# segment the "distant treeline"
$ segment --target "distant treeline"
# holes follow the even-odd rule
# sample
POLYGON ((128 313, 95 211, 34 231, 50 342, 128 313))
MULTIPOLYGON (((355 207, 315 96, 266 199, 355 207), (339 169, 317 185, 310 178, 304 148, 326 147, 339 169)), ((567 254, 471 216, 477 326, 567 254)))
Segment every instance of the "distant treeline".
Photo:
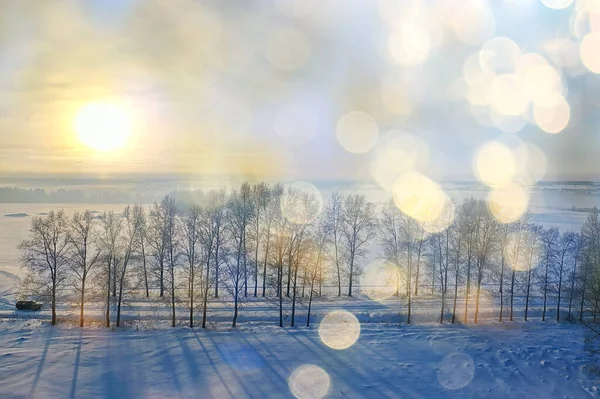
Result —
MULTIPOLYGON (((30 189, 25 189, 13 187, 0 187, 0 203, 96 203, 100 204, 121 203, 127 203, 150 204, 159 200, 165 195, 165 191, 144 194, 129 192, 125 190, 119 190, 88 192, 78 189, 69 190, 61 189, 53 191, 48 191, 40 188, 30 189)), ((204 195, 200 190, 173 191, 169 193, 179 201, 188 203, 191 202, 201 202, 204 195)))

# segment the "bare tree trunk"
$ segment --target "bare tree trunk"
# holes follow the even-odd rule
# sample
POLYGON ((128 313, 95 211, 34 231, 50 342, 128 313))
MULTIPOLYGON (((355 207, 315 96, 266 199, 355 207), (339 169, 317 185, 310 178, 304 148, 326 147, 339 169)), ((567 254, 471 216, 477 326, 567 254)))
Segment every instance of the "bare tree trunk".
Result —
POLYGON ((502 255, 501 258, 501 263, 500 284, 499 290, 500 296, 500 310, 499 321, 502 322, 503 314, 503 290, 504 270, 504 266, 505 262, 504 255, 502 255))
POLYGON ((583 265, 586 266, 582 271, 583 280, 582 281, 581 296, 580 311, 579 318, 579 322, 582 323, 583 321, 584 308, 585 298, 587 283, 587 268, 588 270, 587 264, 583 265))
POLYGON ((145 288, 146 293, 146 297, 149 298, 149 286, 147 268, 146 257, 145 252, 145 248, 142 240, 141 246, 144 276, 145 288))
POLYGON ((208 293, 209 289, 210 273, 210 262, 211 254, 209 254, 207 258, 206 267, 206 278, 203 297, 203 309, 202 328, 206 328, 207 308, 208 293))
POLYGON ((513 321, 513 309, 514 291, 516 272, 514 268, 513 268, 512 272, 511 283, 511 287, 510 306, 510 315, 509 320, 512 321, 513 321))
POLYGON ((338 296, 341 296, 342 293, 341 288, 341 275, 339 257, 338 242, 337 237, 337 233, 335 233, 334 236, 334 240, 335 260, 337 273, 338 285, 338 296))
POLYGON ((530 294, 531 278, 532 269, 531 260, 528 266, 528 276, 527 280, 526 299, 524 319, 526 322, 528 318, 528 310, 530 294))
POLYGON ((352 296, 353 279, 353 275, 354 261, 355 255, 353 251, 352 251, 350 255, 350 270, 349 287, 348 296, 352 296))
POLYGON ((547 306, 547 293, 548 279, 549 263, 549 259, 546 260, 545 269, 544 290, 543 313, 542 311, 542 321, 545 321, 545 317, 547 306))
POLYGON ((160 265, 160 297, 162 298, 164 295, 164 262, 161 258, 160 265))
POLYGON ((298 260, 296 260, 296 265, 294 269, 293 291, 292 309, 291 322, 291 327, 295 327, 295 309, 297 290, 297 277, 299 264, 298 266, 298 260))
POLYGON ((479 310, 479 303, 481 287, 481 279, 478 279, 477 293, 476 298, 476 306, 474 322, 477 323, 478 323, 479 310))
POLYGON ((262 297, 264 298, 266 294, 267 269, 267 262, 269 249, 270 239, 270 226, 268 226, 267 231, 267 237, 263 266, 263 278, 262 293, 262 297))
POLYGON ((282 309, 283 295, 283 265, 281 261, 280 260, 279 269, 279 279, 278 283, 279 295, 279 327, 283 327, 283 313, 282 309))
POLYGON ((190 310, 189 323, 190 329, 194 327, 193 313, 194 307, 194 271, 193 264, 190 271, 191 275, 190 288, 189 287, 190 293, 190 310))
POLYGON ((84 313, 85 293, 85 276, 82 280, 81 298, 80 313, 80 327, 83 327, 84 325, 84 313))
POLYGON ((464 322, 466 325, 468 322, 468 306, 469 302, 470 286, 470 281, 471 263, 471 259, 470 255, 468 255, 467 264, 467 281, 466 286, 465 301, 464 322))
POLYGON ((236 283, 236 292, 234 295, 234 314, 232 323, 232 327, 236 327, 237 320, 238 314, 238 287, 238 283, 236 283))
POLYGON ((111 281, 111 264, 112 260, 113 259, 109 258, 108 263, 108 271, 107 284, 106 315, 106 328, 110 327, 110 297, 111 289, 110 285, 111 281))
POLYGON ((173 267, 175 266, 171 265, 170 275, 171 279, 171 295, 172 315, 172 327, 176 327, 176 318, 175 297, 175 277, 173 267))
POLYGON ((54 275, 52 279, 52 299, 51 310, 52 316, 51 321, 51 325, 56 325, 56 290, 57 280, 56 273, 54 273, 54 275))
POLYGON ((568 315, 567 319, 571 321, 572 303, 574 295, 575 282, 576 276, 576 271, 577 263, 575 260, 573 274, 572 273, 571 289, 570 294, 568 311, 568 315))
POLYGON ((563 271, 564 253, 561 260, 561 264, 559 272, 558 296, 557 301, 557 312, 556 321, 559 322, 560 320, 560 313, 561 299, 562 285, 563 275, 563 271))

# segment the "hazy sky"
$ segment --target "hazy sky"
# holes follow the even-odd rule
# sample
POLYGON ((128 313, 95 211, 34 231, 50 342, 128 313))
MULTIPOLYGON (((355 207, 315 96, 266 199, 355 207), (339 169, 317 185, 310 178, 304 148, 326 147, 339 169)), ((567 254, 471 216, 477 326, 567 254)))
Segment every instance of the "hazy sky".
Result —
MULTIPOLYGON (((0 171, 1 175, 58 176, 180 175, 314 179, 371 179, 373 159, 381 153, 386 132, 396 128, 417 139, 419 150, 414 168, 436 180, 474 179, 472 164, 478 147, 495 138, 512 145, 522 141, 537 146, 546 158, 545 179, 600 179, 600 75, 580 59, 580 47, 586 35, 600 30, 600 7, 592 1, 575 1, 564 9, 551 9, 538 0, 419 0, 403 1, 349 0, 238 0, 224 1, 168 0, 92 0, 70 1, 0 0, 0 171), (508 37, 518 45, 522 54, 536 53, 544 57, 560 79, 556 90, 569 106, 568 125, 555 135, 544 132, 534 114, 532 102, 515 116, 514 103, 521 99, 501 84, 493 86, 493 105, 488 104, 489 91, 481 101, 479 82, 465 65, 470 55, 494 68, 491 75, 505 73, 500 49, 491 62, 476 55, 494 37, 508 37), (99 102, 115 104, 126 112, 132 127, 123 147, 105 152, 85 146, 74 123, 82 107, 99 102), (355 110, 375 121, 376 147, 364 153, 351 152, 339 142, 340 129, 347 129, 356 146, 366 146, 364 135, 373 133, 372 126, 352 118, 344 125, 340 119, 355 110)), ((536 73, 526 79, 546 85, 536 73)), ((595 69, 598 59, 586 60, 595 69)))

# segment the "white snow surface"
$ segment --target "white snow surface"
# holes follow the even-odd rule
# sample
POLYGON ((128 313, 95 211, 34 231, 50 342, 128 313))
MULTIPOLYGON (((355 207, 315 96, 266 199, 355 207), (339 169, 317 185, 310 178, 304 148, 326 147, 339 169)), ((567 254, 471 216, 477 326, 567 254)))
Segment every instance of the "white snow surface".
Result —
MULTIPOLYGON (((248 323, 237 329, 170 328, 158 323, 113 331, 98 327, 79 328, 66 324, 53 327, 40 320, 0 319, 0 398, 63 398, 67 397, 144 398, 278 398, 293 397, 289 387, 290 377, 295 370, 306 365, 319 366, 329 377, 329 387, 314 387, 314 381, 294 381, 296 386, 307 387, 306 394, 324 392, 329 398, 506 398, 582 398, 599 396, 594 375, 585 371, 590 359, 583 346, 584 328, 574 324, 536 321, 499 323, 493 322, 477 325, 440 324, 403 325, 379 323, 362 323, 359 340, 346 350, 331 349, 320 340, 317 327, 282 328, 248 323)), ((306 377, 308 373, 295 373, 306 377)))

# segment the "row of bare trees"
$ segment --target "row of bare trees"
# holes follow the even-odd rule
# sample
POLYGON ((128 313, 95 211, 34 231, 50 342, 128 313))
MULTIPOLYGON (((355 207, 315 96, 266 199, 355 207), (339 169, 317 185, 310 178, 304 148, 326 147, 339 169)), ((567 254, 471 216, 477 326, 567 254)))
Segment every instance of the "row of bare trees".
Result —
POLYGON ((439 321, 443 322, 448 316, 453 324, 459 317, 465 323, 471 319, 477 324, 480 317, 481 295, 491 296, 499 309, 498 318, 501 322, 506 318, 513 321, 515 310, 515 298, 524 298, 524 320, 528 319, 533 296, 541 299, 541 318, 545 321, 553 300, 556 321, 561 320, 561 309, 567 308, 567 318, 572 319, 576 308, 581 322, 587 310, 596 321, 600 296, 600 225, 598 209, 594 209, 589 213, 580 233, 567 231, 561 234, 556 227, 546 228, 531 221, 531 215, 527 213, 513 223, 504 224, 497 221, 490 212, 485 201, 469 198, 455 208, 452 203, 444 212, 451 218, 441 231, 431 232, 427 227, 401 212, 392 201, 384 205, 381 214, 381 233, 379 237, 385 259, 396 265, 405 265, 398 270, 397 291, 402 284, 407 300, 407 323, 411 322, 411 300, 425 284, 422 280, 425 271, 428 277, 431 296, 439 295, 441 304, 439 321), (462 311, 457 308, 461 302, 464 307, 462 311))
POLYGON ((84 324, 84 305, 97 299, 102 292, 106 327, 111 325, 111 311, 116 313, 115 326, 121 326, 121 306, 128 301, 156 295, 169 305, 172 325, 176 325, 176 307, 186 306, 189 311, 189 325, 194 326, 196 316, 201 313, 202 327, 206 327, 208 302, 224 289, 233 307, 233 327, 237 323, 240 305, 248 296, 277 297, 280 327, 284 320, 284 296, 291 300, 291 325, 295 326, 298 297, 306 297, 308 304, 307 326, 314 296, 321 296, 324 285, 333 284, 340 297, 345 286, 350 297, 369 250, 377 243, 381 251, 380 256, 395 267, 395 274, 385 283, 394 287, 395 294, 407 300, 407 323, 411 322, 414 297, 432 296, 441 300, 439 321, 478 321, 481 316, 481 297, 492 295, 499 304, 499 320, 514 318, 515 299, 524 298, 524 317, 527 321, 532 296, 543 298, 542 320, 546 318, 550 302, 555 303, 556 321, 561 319, 561 306, 567 308, 567 318, 571 319, 576 308, 581 320, 586 310, 596 319, 600 297, 600 226, 597 209, 591 211, 581 233, 566 232, 561 235, 556 228, 545 228, 532 222, 529 213, 511 224, 503 224, 494 219, 484 200, 468 199, 457 205, 450 203, 441 215, 441 228, 422 223, 400 211, 392 200, 379 207, 362 196, 334 193, 323 208, 320 193, 291 186, 243 183, 238 189, 211 191, 198 203, 181 202, 169 194, 152 206, 128 205, 122 212, 76 212, 69 217, 61 209, 32 219, 29 238, 20 244, 24 263, 32 273, 25 283, 29 293, 43 293, 51 299, 52 323, 56 323, 56 305, 61 292, 75 293, 80 309, 80 325, 84 324))

